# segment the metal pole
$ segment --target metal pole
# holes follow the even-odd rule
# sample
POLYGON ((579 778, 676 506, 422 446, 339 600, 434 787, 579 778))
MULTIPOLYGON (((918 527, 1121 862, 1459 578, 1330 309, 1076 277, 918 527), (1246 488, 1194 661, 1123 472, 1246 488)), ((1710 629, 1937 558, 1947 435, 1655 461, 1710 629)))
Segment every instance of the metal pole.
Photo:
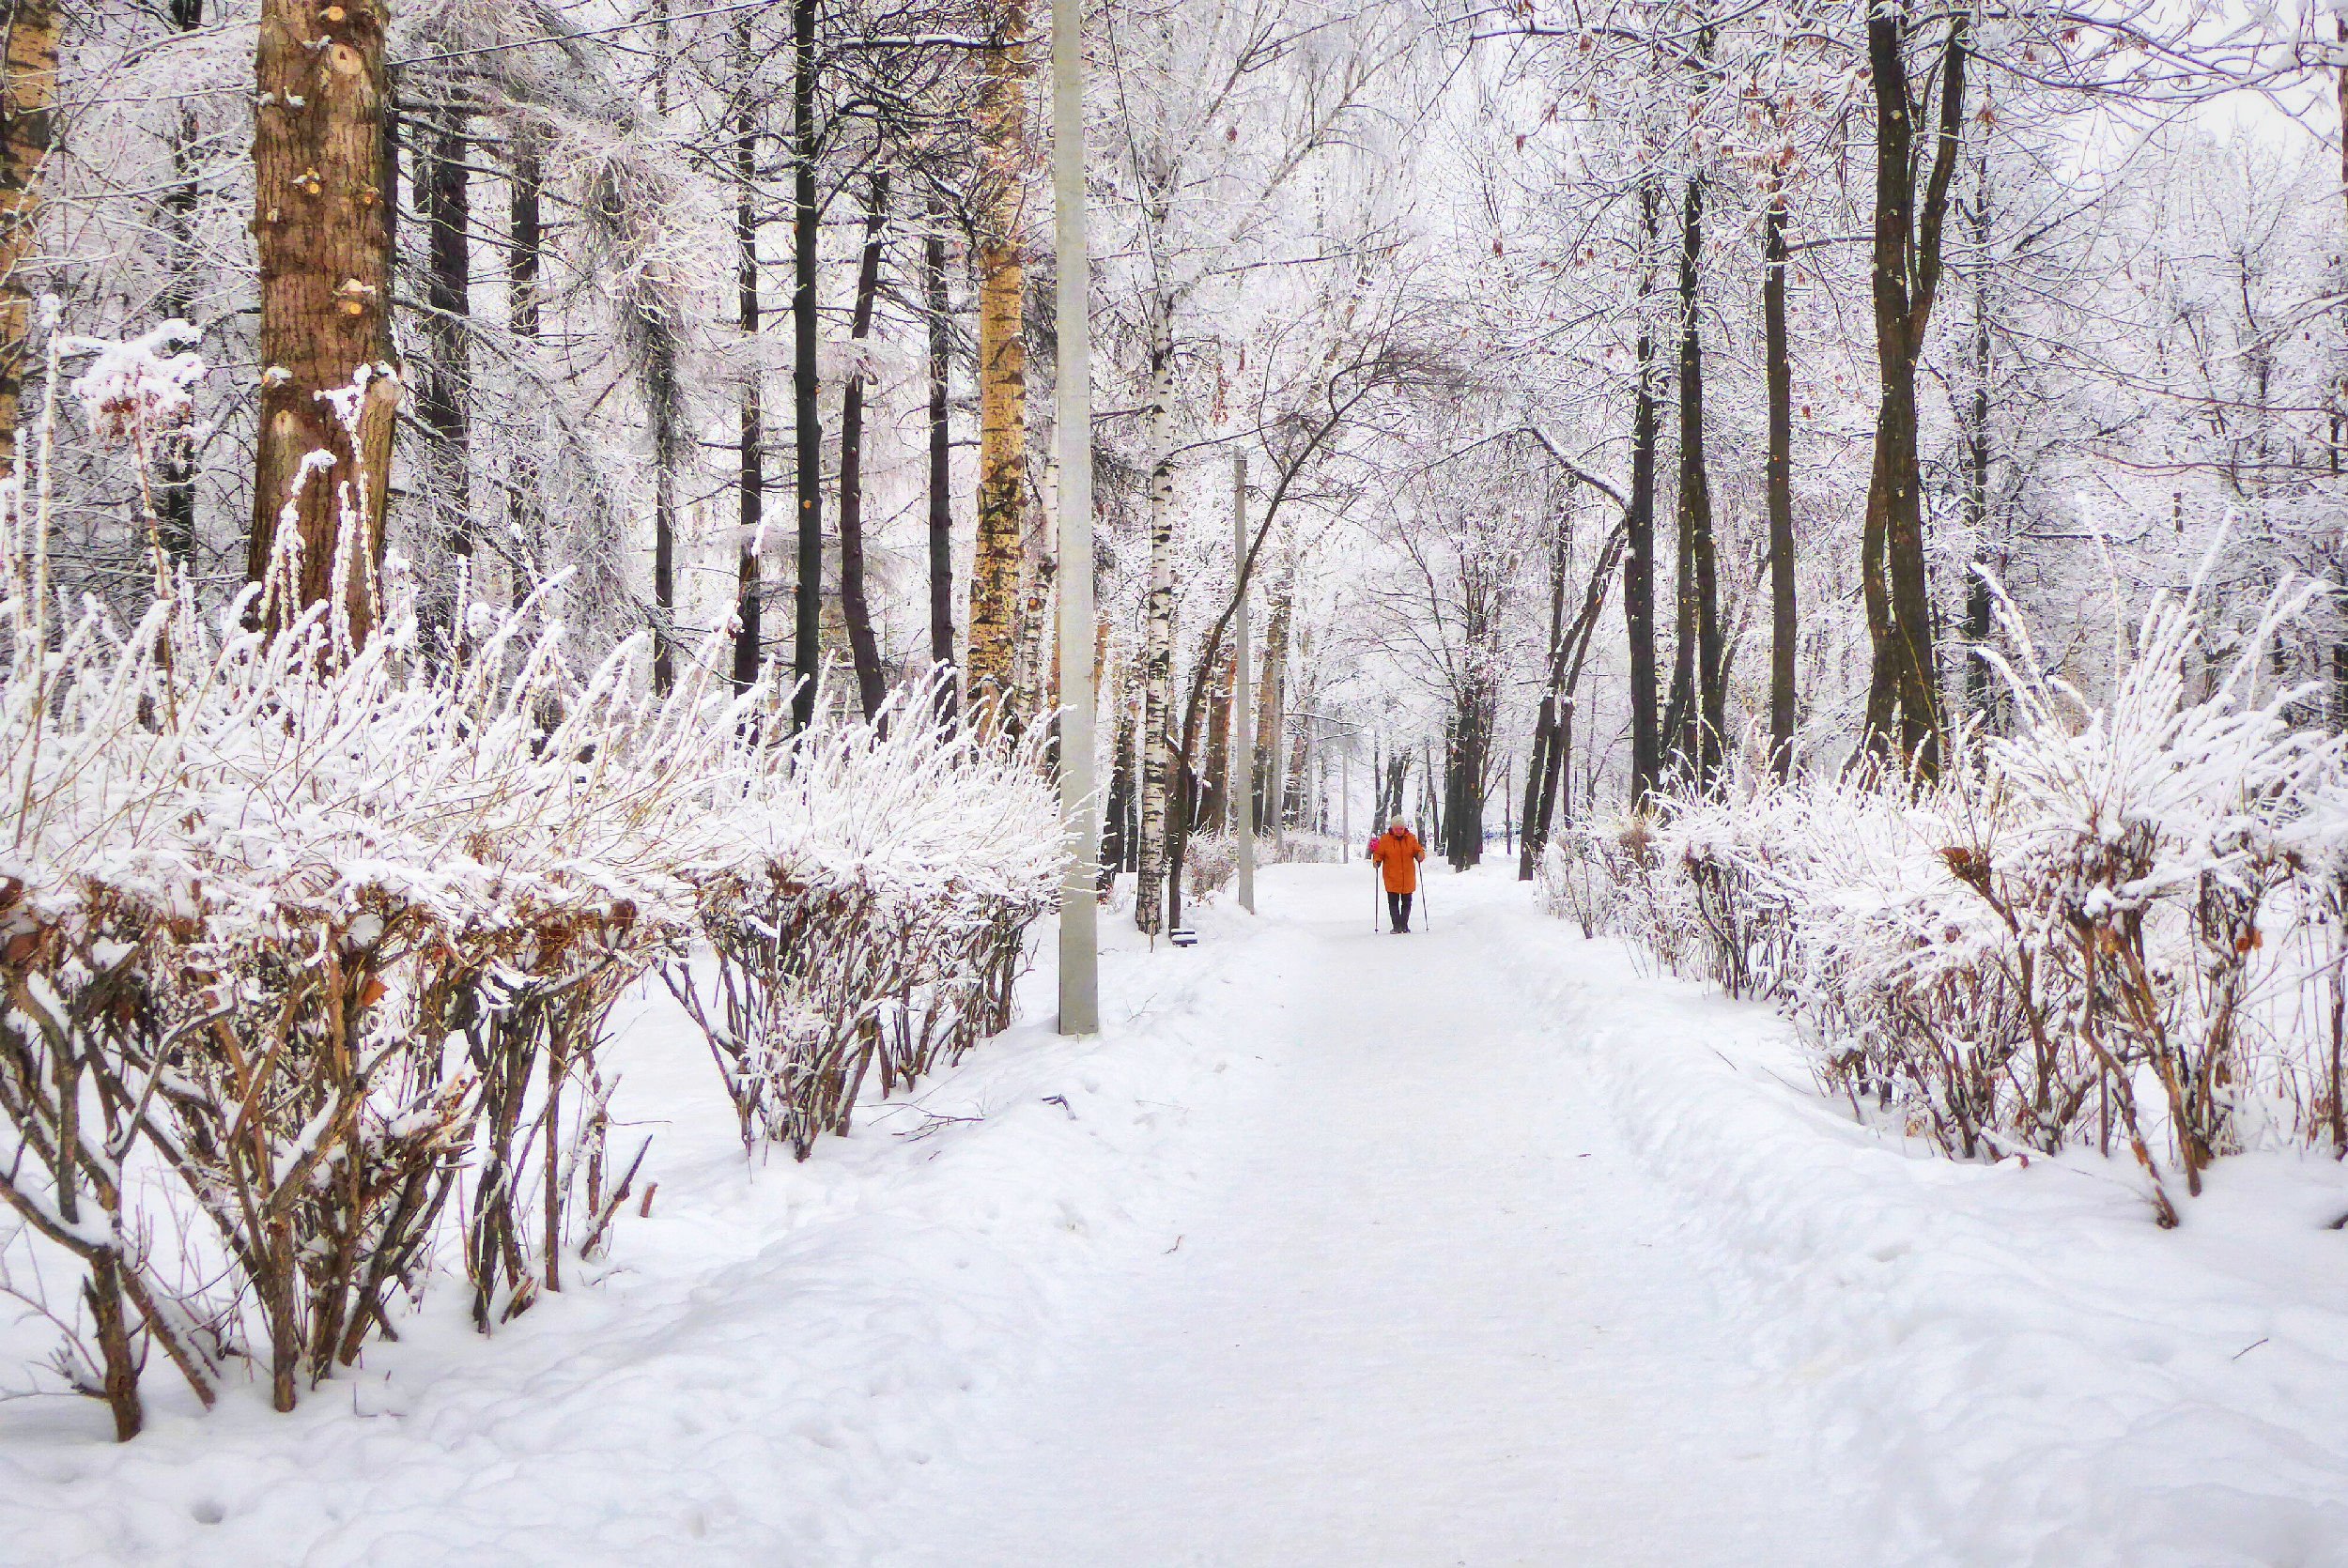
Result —
MULTIPOLYGON (((1255 911, 1255 826, 1254 814, 1255 746, 1248 593, 1244 578, 1235 581, 1236 594, 1233 699, 1236 761, 1234 796, 1237 848, 1237 896, 1240 905, 1253 915, 1255 911)), ((1247 550, 1246 480, 1247 453, 1242 449, 1233 453, 1233 513, 1236 573, 1244 572, 1247 550)))
POLYGON ((1095 642, 1091 388, 1089 326, 1089 260, 1086 232, 1081 0, 1053 0, 1052 58, 1058 350, 1056 425, 1059 476, 1058 496, 1060 801, 1070 851, 1060 910, 1058 1031, 1066 1036, 1098 1031, 1096 869, 1099 827, 1094 800, 1095 711, 1091 664, 1095 642))

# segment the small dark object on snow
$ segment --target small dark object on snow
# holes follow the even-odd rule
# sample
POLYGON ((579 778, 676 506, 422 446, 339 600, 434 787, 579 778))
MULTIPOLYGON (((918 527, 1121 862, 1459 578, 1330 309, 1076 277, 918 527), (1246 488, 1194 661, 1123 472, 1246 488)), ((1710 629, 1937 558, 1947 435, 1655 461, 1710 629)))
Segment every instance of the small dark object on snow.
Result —
POLYGON ((1187 947, 1196 945, 1198 938, 1195 930, 1184 928, 1176 928, 1170 933, 1171 942, 1178 947, 1187 947))

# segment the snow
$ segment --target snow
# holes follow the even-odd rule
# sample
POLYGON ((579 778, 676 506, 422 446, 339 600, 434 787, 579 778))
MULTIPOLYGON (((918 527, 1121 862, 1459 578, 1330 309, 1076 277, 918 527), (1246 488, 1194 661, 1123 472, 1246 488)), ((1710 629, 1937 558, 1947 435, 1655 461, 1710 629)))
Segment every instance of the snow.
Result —
POLYGON ((610 1055, 622 1131, 653 1132, 653 1214, 621 1221, 603 1273, 482 1341, 451 1290, 289 1417, 240 1388, 209 1418, 159 1380, 149 1433, 117 1448, 94 1403, 46 1399, 0 1407, 0 1560, 54 1563, 349 1563, 1310 1564, 2348 1562, 2348 1242, 2324 1223, 2348 1209, 2348 1176, 2328 1161, 2261 1156, 2225 1161, 2180 1232, 2160 1233, 2113 1170, 2088 1159, 1961 1165, 1863 1127, 1814 1092, 1790 1026, 1535 914, 1528 891, 1494 873, 1429 878, 1430 931, 1374 936, 1360 867, 1272 867, 1260 874, 1261 919, 1209 905, 1196 949, 1146 951, 1112 922, 1100 1038, 1064 1042, 1048 1032, 1049 972, 1024 986, 1025 1022, 901 1105, 872 1104, 809 1163, 747 1166, 703 1043, 657 990, 625 1003, 610 1055))

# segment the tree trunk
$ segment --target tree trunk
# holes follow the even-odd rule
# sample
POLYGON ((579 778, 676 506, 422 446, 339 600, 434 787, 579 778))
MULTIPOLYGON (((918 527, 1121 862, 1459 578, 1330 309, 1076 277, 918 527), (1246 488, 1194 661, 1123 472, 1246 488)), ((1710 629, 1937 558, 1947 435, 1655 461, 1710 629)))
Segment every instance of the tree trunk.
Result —
MULTIPOLYGON (((840 581, 842 610, 862 711, 868 719, 877 719, 886 695, 878 649, 866 591, 862 501, 864 378, 860 367, 851 369, 844 388, 842 419, 839 527, 840 581)), ((859 350, 869 338, 883 254, 890 177, 884 168, 873 176, 852 318, 851 338, 859 350)))
POLYGON ((370 634, 378 616, 377 588, 399 382, 392 359, 390 213, 393 187, 386 135, 385 0, 348 0, 324 11, 293 0, 263 0, 256 59, 258 100, 255 131, 255 236, 260 294, 258 429, 248 575, 266 583, 279 560, 279 595, 264 610, 268 625, 282 625, 303 607, 332 601, 337 624, 353 647, 370 634), (347 421, 322 396, 360 386, 347 421), (307 467, 312 453, 326 454, 320 472, 307 467), (350 527, 345 528, 344 494, 350 500, 350 527))
MULTIPOLYGON (((541 329, 540 254, 543 237, 540 158, 536 147, 524 139, 515 143, 509 171, 509 246, 507 261, 508 327, 517 339, 525 343, 535 341, 541 329)), ((527 440, 517 447, 507 506, 513 536, 533 554, 539 544, 545 516, 540 494, 541 473, 535 451, 527 440)))
POLYGON ((804 730, 812 723, 821 668, 822 523, 822 428, 820 423, 817 297, 821 210, 817 188, 816 37, 818 0, 793 0, 795 69, 793 82, 794 356, 794 407, 796 561, 792 709, 794 730, 804 730))
POLYGON ((1994 699, 1993 670, 1978 653, 1988 645, 1994 629, 1993 597, 1986 574, 1999 564, 1991 541, 1988 487, 1990 454, 1988 429, 1992 348, 1989 315, 1987 249, 1990 228, 1987 159, 1976 159, 1976 198, 1971 213, 1977 261, 1973 276, 1971 362, 1972 392, 1963 423, 1966 526, 1972 539, 1974 569, 1967 584, 1964 633, 1969 646, 1965 683, 1969 714, 1976 720, 1985 719, 1994 699))
POLYGON ((1100 860, 1102 889, 1105 892, 1118 873, 1131 869, 1135 837, 1128 831, 1134 790, 1135 719, 1130 661, 1123 661, 1120 670, 1100 860))
POLYGON ((1223 828, 1229 814, 1229 771, 1231 701, 1235 646, 1227 643, 1215 663, 1208 697, 1209 705, 1205 750, 1197 820, 1210 829, 1223 828))
POLYGON ((1862 575, 1874 653, 1867 715, 1871 746, 1904 757, 1925 777, 1938 772, 1941 724, 1923 536, 1915 377, 1940 272, 1941 237, 1962 121, 1969 16, 1952 15, 1939 70, 1937 144, 1921 207, 1914 187, 1913 115, 1899 9, 1887 6, 1870 14, 1867 26, 1876 116, 1877 161, 1872 288, 1881 392, 1862 548, 1862 575))
MULTIPOLYGON (((979 383, 981 416, 977 540, 973 561, 966 664, 968 695, 972 705, 1007 703, 1012 698, 1026 483, 1027 415, 1024 322, 1025 272, 1022 246, 1027 154, 1025 114, 1028 70, 1026 41, 1027 0, 994 0, 996 8, 976 111, 981 151, 976 233, 979 293, 979 383)), ((997 714, 996 721, 1015 721, 1016 715, 997 714)))
MULTIPOLYGON (((950 469, 950 392, 951 337, 943 203, 932 203, 931 228, 923 246, 924 288, 928 318, 928 479, 927 512, 931 658, 935 666, 950 667, 955 663, 953 607, 950 469)), ((955 682, 950 677, 939 680, 938 699, 945 717, 951 719, 956 704, 955 682)))
POLYGON ((1790 478, 1791 416, 1791 373, 1786 313, 1787 202, 1778 177, 1772 174, 1764 221, 1763 250, 1765 266, 1763 302, 1768 421, 1766 487, 1772 595, 1772 631, 1770 678, 1770 764, 1780 779, 1791 777, 1798 715, 1796 658, 1798 634, 1796 566, 1790 478))
POLYGON ((1677 294, 1679 309, 1678 390, 1678 505, 1682 547, 1688 552, 1682 578, 1691 602, 1683 631, 1693 635, 1692 687, 1682 750, 1700 783, 1708 788, 1722 766, 1725 724, 1724 652, 1720 614, 1713 518, 1704 444, 1704 378, 1701 336, 1700 263, 1702 258, 1704 182, 1698 175, 1690 178, 1685 189, 1677 294))
POLYGON ((1264 641, 1264 666, 1258 695, 1257 720, 1259 769, 1253 816, 1260 831, 1268 823, 1276 843, 1286 823, 1282 809, 1284 795, 1286 671, 1293 586, 1285 576, 1272 591, 1264 641))
POLYGON ((1654 613, 1654 501, 1659 423, 1655 393, 1655 340, 1646 307, 1654 286, 1653 254, 1659 238, 1661 192, 1651 177, 1639 185, 1639 200, 1645 242, 1639 288, 1630 495, 1626 508, 1625 607, 1631 725, 1631 802, 1634 808, 1644 806, 1656 787, 1661 766, 1654 613))
POLYGON ((748 353, 737 400, 737 576, 731 679, 736 690, 747 690, 756 682, 763 654, 763 587, 765 470, 761 329, 763 304, 758 254, 757 106, 765 100, 750 88, 758 62, 749 21, 736 23, 735 42, 738 94, 734 106, 734 141, 737 305, 737 327, 748 353))
POLYGON ((1519 881, 1532 881, 1542 846, 1538 833, 1539 793, 1555 742, 1561 712, 1553 675, 1565 629, 1564 615, 1566 583, 1570 556, 1571 520, 1569 512, 1562 512, 1552 533, 1550 569, 1551 606, 1543 690, 1526 773, 1524 794, 1520 815, 1519 881))
MULTIPOLYGON (((183 101, 178 108, 171 141, 173 182, 162 204, 169 273, 159 303, 166 318, 188 321, 194 310, 196 267, 195 224, 200 194, 201 128, 193 101, 183 101)), ((167 560, 178 567, 193 566, 199 544, 195 501, 197 470, 195 443, 190 431, 177 430, 163 434, 156 453, 158 532, 167 560)), ((171 0, 169 18, 175 30, 184 35, 200 31, 204 24, 203 0, 171 0)), ((0 464, 7 462, 8 431, 0 427, 0 464)))
MULTIPOLYGON (((656 623, 652 679, 655 691, 665 695, 673 685, 674 608, 674 552, 677 516, 675 484, 680 447, 680 415, 674 324, 648 312, 641 323, 648 334, 643 377, 654 461, 655 502, 654 619, 656 623)), ((665 115, 669 105, 670 0, 656 0, 656 58, 659 63, 655 84, 657 115, 665 115)))
POLYGON ((1172 327, 1166 300, 1156 300, 1155 328, 1150 346, 1149 432, 1153 459, 1149 502, 1150 587, 1145 607, 1144 696, 1141 749, 1140 866, 1135 916, 1140 930, 1153 934, 1161 929, 1167 861, 1172 760, 1171 718, 1174 592, 1171 534, 1173 523, 1171 406, 1172 327))
MULTIPOLYGON (((431 489, 426 503, 436 534, 452 558, 470 566, 473 548, 471 522, 469 330, 471 268, 469 146, 460 115, 452 110, 447 119, 428 131, 428 150, 417 160, 426 228, 426 311, 419 331, 428 355, 420 378, 418 418, 431 437, 424 468, 431 489)), ((472 592, 469 569, 446 629, 453 649, 464 638, 465 598, 472 592)), ((459 583, 452 582, 428 595, 436 605, 459 592, 459 583)))
POLYGON ((653 341, 644 376, 655 471, 655 543, 654 587, 656 638, 652 674, 655 691, 665 694, 674 684, 674 553, 676 528, 676 468, 679 456, 679 394, 674 339, 663 331, 653 341))
POLYGON ((5 22, 7 31, 0 103, 0 462, 12 464, 23 381, 31 361, 33 289, 26 263, 38 252, 39 188, 55 141, 59 44, 62 14, 54 0, 11 0, 5 22))

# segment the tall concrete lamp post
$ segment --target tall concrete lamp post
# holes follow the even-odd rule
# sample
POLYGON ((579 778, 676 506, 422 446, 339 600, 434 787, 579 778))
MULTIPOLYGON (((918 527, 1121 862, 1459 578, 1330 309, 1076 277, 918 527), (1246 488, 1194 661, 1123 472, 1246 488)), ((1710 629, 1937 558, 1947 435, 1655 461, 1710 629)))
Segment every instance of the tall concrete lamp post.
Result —
POLYGON ((1099 828, 1093 784, 1095 716, 1092 657, 1095 642, 1091 403, 1083 102, 1082 0, 1052 0, 1052 60, 1058 352, 1056 420, 1059 483, 1058 492, 1060 799, 1071 856, 1063 884, 1060 915, 1058 1030, 1064 1035, 1095 1033, 1098 1028, 1096 869, 1099 828))

